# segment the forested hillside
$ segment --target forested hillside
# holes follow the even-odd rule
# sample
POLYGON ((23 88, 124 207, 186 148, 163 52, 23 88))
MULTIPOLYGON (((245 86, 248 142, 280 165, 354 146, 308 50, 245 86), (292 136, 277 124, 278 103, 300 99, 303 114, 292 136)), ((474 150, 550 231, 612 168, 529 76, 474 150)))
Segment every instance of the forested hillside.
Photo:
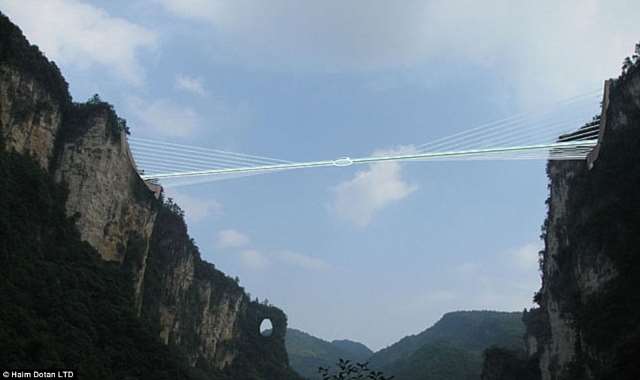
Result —
POLYGON ((340 359, 356 361, 366 361, 372 352, 365 346, 356 342, 350 341, 337 341, 329 342, 313 336, 302 331, 289 328, 287 331, 285 342, 291 366, 294 370, 307 379, 323 379, 318 373, 318 367, 334 367, 340 359))
POLYGON ((478 379, 481 374, 483 351, 492 346, 500 346, 519 350, 523 350, 524 325, 521 320, 522 314, 518 312, 470 311, 446 313, 437 323, 419 334, 406 337, 394 344, 375 353, 371 359, 371 367, 383 371, 387 374, 394 375, 396 380, 420 380, 425 379, 457 380, 478 379))

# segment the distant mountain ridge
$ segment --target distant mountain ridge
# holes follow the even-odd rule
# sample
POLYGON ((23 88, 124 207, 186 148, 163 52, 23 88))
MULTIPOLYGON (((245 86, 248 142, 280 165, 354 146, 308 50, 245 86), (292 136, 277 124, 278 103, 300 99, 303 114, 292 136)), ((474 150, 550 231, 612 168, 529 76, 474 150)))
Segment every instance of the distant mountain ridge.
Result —
POLYGON ((482 368, 482 355, 484 350, 493 346, 498 346, 518 350, 524 350, 522 312, 472 311, 457 311, 446 314, 431 327, 418 334, 406 337, 394 344, 375 353, 370 359, 370 367, 381 370, 387 374, 394 375, 396 380, 410 380, 431 379, 454 380, 479 379, 482 368))
POLYGON ((346 339, 341 340, 333 340, 331 343, 335 346, 350 354, 353 361, 354 360, 362 361, 366 360, 375 353, 365 345, 361 343, 346 339))
POLYGON ((374 353, 367 347, 361 343, 348 340, 335 340, 331 342, 321 339, 296 329, 288 328, 285 338, 285 344, 289 357, 290 366, 299 374, 308 379, 321 379, 317 372, 318 366, 327 367, 334 366, 339 359, 347 359, 355 361, 365 361, 374 353))
POLYGON ((381 370, 387 375, 394 375, 396 380, 462 380, 479 379, 482 369, 482 356, 485 349, 494 346, 498 346, 518 351, 524 348, 523 338, 525 329, 521 312, 473 311, 459 311, 447 313, 432 326, 417 334, 405 337, 392 345, 374 353, 363 344, 347 340, 336 340, 329 342, 295 329, 288 329, 285 342, 292 368, 307 379, 320 379, 317 373, 317 367, 334 366, 340 358, 363 362, 368 360, 372 369, 381 370))
POLYGON ((440 341, 445 341, 457 346, 462 346, 473 351, 483 351, 488 343, 508 347, 521 345, 523 324, 521 320, 522 312, 472 311, 457 311, 444 314, 442 318, 431 327, 418 334, 405 337, 396 343, 377 352, 371 358, 372 365, 384 367, 397 360, 406 358, 425 344, 440 341))

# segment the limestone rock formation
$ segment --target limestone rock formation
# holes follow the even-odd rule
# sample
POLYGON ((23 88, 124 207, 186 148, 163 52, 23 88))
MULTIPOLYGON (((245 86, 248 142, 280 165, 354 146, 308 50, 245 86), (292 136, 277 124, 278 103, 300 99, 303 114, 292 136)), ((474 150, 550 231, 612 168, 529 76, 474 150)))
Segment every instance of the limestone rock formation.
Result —
POLYGON ((608 81, 603 103, 601 141, 597 158, 589 168, 586 162, 549 162, 548 167, 550 196, 548 202, 548 216, 543 228, 545 243, 542 264, 543 280, 541 289, 536 298, 541 307, 529 317, 527 340, 530 356, 538 357, 542 380, 565 379, 638 378, 639 368, 632 356, 640 352, 640 336, 637 327, 640 322, 640 302, 635 295, 640 277, 640 243, 638 231, 640 224, 640 194, 638 188, 640 179, 640 68, 635 66, 617 80, 608 81))
POLYGON ((53 155, 54 142, 62 121, 62 112, 60 102, 52 97, 50 93, 34 78, 16 68, 5 65, 0 65, 0 122, 2 126, 1 132, 8 148, 14 149, 18 152, 33 155, 44 168, 48 167, 53 155))
MULTIPOLYGON (((197 248, 187 234, 187 228, 179 208, 169 202, 161 207, 153 231, 144 287, 142 316, 158 329, 161 339, 166 343, 181 347, 192 366, 212 366, 218 369, 233 367, 237 357, 241 361, 247 360, 247 351, 261 352, 259 356, 265 363, 282 361, 288 362, 284 346, 284 338, 286 331, 286 316, 277 308, 251 301, 236 281, 218 270, 211 264, 203 261, 197 248), (260 324, 266 317, 274 324, 271 336, 261 336, 259 329, 260 324)), ((287 378, 286 371, 280 371, 279 377, 287 378)))
POLYGON ((279 379, 297 378, 289 368, 284 343, 286 316, 277 308, 252 302, 237 283, 201 259, 197 249, 188 235, 183 219, 154 195, 137 173, 134 161, 128 146, 126 128, 111 106, 97 99, 87 103, 73 103, 68 92, 68 86, 55 64, 47 60, 35 46, 30 45, 17 27, 0 13, 0 137, 6 149, 31 155, 68 190, 66 213, 74 217, 81 237, 98 251, 103 260, 113 262, 129 274, 137 314, 159 333, 159 339, 183 353, 191 366, 220 373, 225 368, 233 379, 252 378, 279 379), (263 318, 271 318, 275 332, 269 337, 263 337, 258 330, 263 318))

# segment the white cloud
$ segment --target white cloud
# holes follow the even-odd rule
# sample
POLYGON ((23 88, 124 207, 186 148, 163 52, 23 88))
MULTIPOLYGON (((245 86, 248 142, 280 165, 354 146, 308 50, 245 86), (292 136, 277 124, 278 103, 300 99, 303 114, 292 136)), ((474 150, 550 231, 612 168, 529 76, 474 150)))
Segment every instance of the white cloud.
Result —
POLYGON ((495 68, 511 88, 515 87, 524 98, 570 96, 589 89, 603 79, 618 73, 621 59, 630 52, 640 33, 637 16, 640 12, 640 3, 623 0, 583 0, 520 2, 505 0, 476 1, 472 0, 408 0, 399 2, 359 0, 350 1, 332 0, 305 2, 290 0, 262 1, 258 0, 220 1, 190 0, 159 0, 167 11, 177 16, 210 24, 211 41, 226 52, 218 55, 250 65, 284 69, 355 70, 376 70, 413 67, 433 63, 441 65, 455 64, 460 70, 469 65, 495 68))
POLYGON ((264 255, 260 252, 256 250, 252 249, 244 250, 239 252, 240 258, 242 263, 249 268, 255 270, 263 270, 267 268, 270 264, 270 260, 264 255))
MULTIPOLYGON (((371 164, 368 170, 357 171, 353 178, 339 184, 332 189, 334 198, 330 206, 331 210, 341 217, 352 222, 357 226, 364 227, 368 225, 376 213, 391 204, 405 198, 415 191, 417 187, 406 182, 401 176, 401 167, 399 163, 393 162, 371 164)), ((399 154, 407 154, 413 151, 413 147, 400 147, 389 151, 377 151, 372 155, 399 154)))
POLYGON ((220 216, 223 212, 223 205, 214 199, 196 197, 183 193, 172 191, 170 195, 183 210, 188 221, 196 223, 201 221, 210 216, 220 216))
POLYGON ((362 67, 379 66, 411 61, 415 56, 426 28, 422 24, 425 7, 420 1, 404 1, 400 7, 387 2, 342 1, 334 0, 318 2, 301 2, 287 0, 261 1, 204 1, 160 0, 166 10, 179 17, 210 23, 215 33, 224 39, 224 44, 249 62, 276 66, 280 64, 287 66, 303 63, 307 65, 334 66, 362 67))
POLYGON ((111 71, 132 84, 142 84, 144 72, 138 58, 139 50, 156 46, 156 33, 122 18, 112 17, 105 10, 74 0, 0 0, 2 9, 24 32, 30 42, 37 45, 50 58, 63 65, 67 64, 82 68, 98 65, 111 71))
POLYGON ((151 102, 147 102, 139 98, 131 98, 129 100, 130 111, 138 120, 140 124, 134 124, 134 132, 144 132, 141 134, 147 134, 155 136, 172 137, 185 137, 192 136, 198 129, 201 124, 201 119, 198 113, 188 106, 181 106, 167 99, 159 99, 151 102))
POLYGON ((284 251, 279 254, 278 257, 281 261, 287 264, 307 270, 324 271, 330 269, 331 267, 328 263, 321 259, 309 256, 304 255, 299 253, 288 251, 284 251))
POLYGON ((538 271, 539 263, 538 265, 539 252, 542 248, 542 242, 537 242, 535 243, 529 243, 522 246, 510 252, 511 257, 516 267, 524 271, 536 273, 538 271))
POLYGON ((246 235, 234 229, 226 229, 218 231, 216 239, 216 246, 219 248, 239 248, 248 246, 250 243, 250 238, 246 235))
POLYGON ((217 232, 215 246, 220 249, 236 249, 241 261, 244 265, 253 269, 266 269, 270 263, 275 260, 293 267, 314 271, 324 271, 332 268, 328 263, 321 259, 286 250, 276 253, 265 254, 261 251, 251 247, 251 239, 246 234, 234 229, 224 229, 217 232))
POLYGON ((222 6, 221 1, 211 0, 158 0, 167 10, 179 16, 192 19, 213 20, 216 13, 216 9, 222 6))
POLYGON ((203 96, 206 94, 202 80, 200 79, 181 74, 176 77, 175 86, 177 89, 192 93, 196 95, 203 96))
POLYGON ((469 260, 452 267, 451 274, 455 276, 454 289, 465 301, 465 307, 504 310, 520 310, 524 307, 531 307, 533 295, 540 287, 540 278, 538 272, 538 253, 542 246, 541 242, 531 242, 512 249, 506 249, 500 252, 492 253, 482 253, 482 258, 475 261, 469 260))

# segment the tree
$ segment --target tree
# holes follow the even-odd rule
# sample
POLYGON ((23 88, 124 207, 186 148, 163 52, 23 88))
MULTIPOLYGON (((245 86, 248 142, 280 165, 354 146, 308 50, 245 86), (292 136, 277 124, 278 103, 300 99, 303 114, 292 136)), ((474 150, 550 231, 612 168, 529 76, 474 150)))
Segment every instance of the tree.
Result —
POLYGON ((99 104, 103 103, 103 102, 98 94, 96 93, 89 99, 88 99, 87 103, 92 104, 99 104))
POLYGON ((630 57, 626 57, 623 62, 622 69, 622 73, 623 75, 626 74, 630 67, 631 68, 633 66, 633 62, 632 62, 630 57))
POLYGON ((340 359, 334 372, 329 368, 319 367, 318 372, 322 377, 323 380, 353 380, 360 379, 383 380, 390 380, 394 378, 394 376, 387 377, 381 372, 372 370, 368 368, 368 362, 362 363, 354 363, 349 360, 340 359))
POLYGON ((127 120, 123 118, 119 117, 117 117, 117 124, 120 130, 124 131, 127 135, 130 135, 130 129, 127 125, 127 120))

